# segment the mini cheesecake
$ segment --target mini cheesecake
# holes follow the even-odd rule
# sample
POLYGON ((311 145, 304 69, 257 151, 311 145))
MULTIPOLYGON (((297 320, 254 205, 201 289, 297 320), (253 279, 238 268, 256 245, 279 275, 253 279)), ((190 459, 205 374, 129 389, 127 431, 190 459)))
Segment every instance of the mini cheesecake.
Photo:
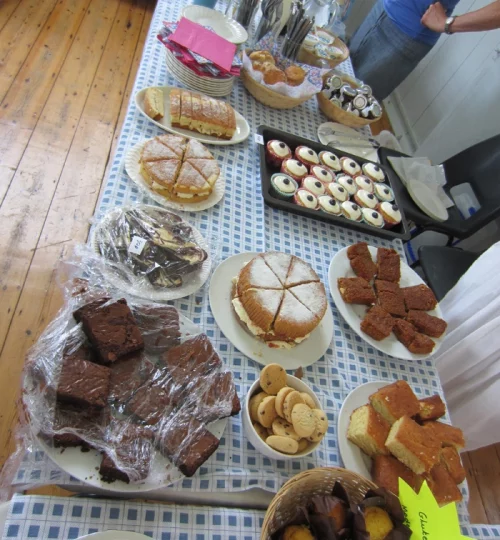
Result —
POLYGON ((349 195, 350 196, 354 195, 358 189, 357 185, 352 177, 345 175, 339 175, 336 180, 338 184, 339 184, 346 189, 349 195))
POLYGON ((319 158, 316 152, 310 148, 305 146, 298 146, 295 150, 294 154, 296 159, 301 162, 308 167, 319 164, 319 158))
POLYGON ((271 178, 271 191, 273 195, 277 198, 284 200, 291 200, 293 196, 296 192, 298 188, 298 184, 294 179, 287 175, 283 173, 274 173, 271 178))
POLYGON ((266 161, 271 165, 278 168, 281 166, 283 160, 287 159, 292 157, 292 153, 289 147, 284 142, 277 140, 269 140, 266 146, 266 161))
POLYGON ((318 198, 313 194, 307 190, 300 188, 296 193, 294 197, 294 201, 297 205, 314 210, 318 210, 318 198))
POLYGON ((363 208, 375 209, 379 202, 375 195, 363 189, 359 189, 354 196, 354 200, 357 204, 363 208))
POLYGON ((335 215, 341 215, 342 213, 340 205, 337 200, 327 195, 323 195, 318 198, 319 206, 320 211, 330 214, 335 215))
POLYGON ((355 182, 357 186, 358 189, 362 189, 368 191, 369 193, 373 193, 374 191, 374 185, 372 181, 368 178, 366 176, 360 175, 355 178, 355 182))
POLYGON ((382 169, 379 165, 372 163, 363 163, 362 168, 363 174, 375 182, 383 182, 385 178, 385 175, 382 169))
POLYGON ((341 171, 341 166, 339 158, 333 153, 329 151, 323 151, 319 153, 319 157, 320 163, 335 172, 341 171))
POLYGON ((283 160, 281 167, 281 172, 287 174, 299 183, 308 175, 308 170, 306 166, 298 160, 291 158, 283 160))
POLYGON ((322 182, 327 184, 335 180, 335 176, 333 172, 329 169, 323 166, 319 165, 315 165, 310 168, 310 174, 314 176, 322 182))
POLYGON ((361 173, 361 168, 359 164, 351 158, 347 157, 341 157, 340 160, 341 167, 343 172, 349 175, 354 177, 361 173))
POLYGON ((383 228, 385 224, 384 220, 382 216, 378 211, 368 208, 362 208, 361 213, 362 211, 362 221, 372 226, 379 228, 383 228))
POLYGON ((347 190, 340 185, 335 182, 331 182, 333 183, 328 184, 326 190, 327 188, 327 194, 331 195, 335 199, 340 202, 348 201, 349 195, 347 190))
POLYGON ((355 203, 351 201, 344 201, 341 205, 342 214, 349 220, 358 222, 362 220, 362 215, 361 208, 355 203))
POLYGON ((398 224, 402 222, 402 217, 397 205, 390 202, 381 202, 377 207, 378 212, 381 214, 385 222, 385 228, 391 228, 398 224))
POLYGON ((374 193, 380 202, 390 202, 394 200, 394 194, 392 189, 387 185, 383 183, 374 183, 374 193))
POLYGON ((317 196, 325 195, 325 187, 323 183, 319 181, 316 177, 312 176, 308 176, 303 179, 301 186, 302 188, 307 190, 317 196))

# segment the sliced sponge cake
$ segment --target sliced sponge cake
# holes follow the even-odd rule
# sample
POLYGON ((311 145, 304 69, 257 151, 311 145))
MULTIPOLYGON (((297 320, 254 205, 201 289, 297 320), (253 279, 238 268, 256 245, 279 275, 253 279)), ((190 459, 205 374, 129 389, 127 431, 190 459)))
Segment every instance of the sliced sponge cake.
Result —
POLYGON ((420 409, 419 401, 406 381, 402 380, 397 381, 384 387, 369 397, 371 404, 391 425, 403 416, 413 417, 419 413, 420 409))
POLYGON ((424 479, 419 475, 417 475, 402 463, 392 456, 378 455, 374 459, 372 465, 372 479, 378 486, 386 488, 397 496, 399 495, 399 478, 401 478, 413 489, 418 492, 424 479))
POLYGON ((371 405, 364 405, 353 411, 351 415, 347 434, 347 438, 356 445, 364 452, 371 457, 381 454, 388 455, 389 453, 385 445, 385 442, 389 433, 390 426, 375 410, 371 405))

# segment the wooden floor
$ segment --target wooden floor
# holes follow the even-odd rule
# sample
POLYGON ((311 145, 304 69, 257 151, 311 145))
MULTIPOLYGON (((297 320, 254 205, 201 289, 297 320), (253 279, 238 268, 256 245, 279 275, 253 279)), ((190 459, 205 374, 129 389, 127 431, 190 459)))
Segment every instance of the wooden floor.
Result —
MULTIPOLYGON (((15 429, 20 378, 25 353, 59 308, 61 301, 55 279, 56 264, 70 253, 71 246, 85 241, 88 233, 88 219, 92 216, 126 109, 155 4, 155 0, 0 0, 0 231, 0 449, 1 466, 15 447, 15 429)), ((500 524, 500 446, 483 449, 465 457, 471 491, 470 513, 473 522, 500 524)), ((59 493, 58 489, 42 488, 36 492, 59 493)))

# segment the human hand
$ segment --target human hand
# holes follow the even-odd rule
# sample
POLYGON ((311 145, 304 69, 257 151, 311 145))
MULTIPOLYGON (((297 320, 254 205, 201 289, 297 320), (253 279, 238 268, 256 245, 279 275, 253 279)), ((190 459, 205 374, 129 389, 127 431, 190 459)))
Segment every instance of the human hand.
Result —
POLYGON ((437 2, 438 3, 431 4, 422 17, 421 22, 423 25, 432 30, 439 33, 443 33, 445 29, 445 25, 447 17, 446 11, 441 3, 437 2))

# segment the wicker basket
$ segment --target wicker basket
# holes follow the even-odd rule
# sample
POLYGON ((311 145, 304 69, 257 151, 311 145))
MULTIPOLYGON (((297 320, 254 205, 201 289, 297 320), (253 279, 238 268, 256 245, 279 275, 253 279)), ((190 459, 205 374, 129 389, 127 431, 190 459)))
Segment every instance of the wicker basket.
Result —
POLYGON ((339 38, 330 32, 321 27, 321 31, 330 35, 334 38, 333 46, 339 49, 343 52, 343 56, 337 59, 330 59, 320 58, 304 47, 300 48, 297 58, 298 62, 317 67, 325 67, 322 62, 326 62, 330 68, 334 68, 349 58, 349 50, 346 44, 339 38))
POLYGON ((274 91, 254 80, 247 71, 246 69, 242 69, 240 75, 243 84, 250 94, 258 101, 270 107, 277 109, 291 109, 310 99, 313 96, 309 96, 300 98, 293 98, 274 91))
MULTIPOLYGON (((325 97, 322 92, 321 92, 316 95, 320 110, 331 120, 354 128, 358 128, 377 122, 380 118, 370 119, 357 116, 355 114, 346 111, 340 107, 334 104, 325 97)), ((351 77, 343 74, 339 74, 344 82, 348 83, 355 88, 359 87, 359 83, 351 77)), ((330 72, 324 76, 324 80, 330 76, 330 72)))
POLYGON ((261 533, 261 540, 269 540, 273 534, 298 517, 299 507, 307 505, 313 496, 330 494, 336 481, 340 481, 353 503, 360 503, 368 489, 377 487, 374 483, 355 473, 343 468, 323 467, 305 471, 295 476, 283 485, 271 502, 267 510, 264 520, 261 533))

